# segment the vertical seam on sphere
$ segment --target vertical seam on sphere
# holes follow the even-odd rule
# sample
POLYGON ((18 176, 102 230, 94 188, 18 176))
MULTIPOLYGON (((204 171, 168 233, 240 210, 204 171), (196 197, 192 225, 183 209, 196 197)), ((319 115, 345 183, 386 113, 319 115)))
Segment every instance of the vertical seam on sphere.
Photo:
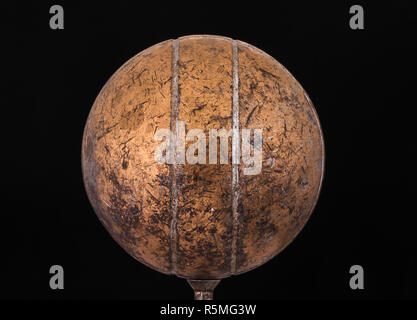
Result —
POLYGON ((240 194, 239 181, 240 140, 239 133, 239 86, 238 63, 238 50, 237 43, 234 39, 232 42, 232 130, 232 191, 231 195, 232 199, 232 224, 233 228, 232 233, 231 266, 231 274, 235 274, 236 270, 237 246, 239 215, 238 207, 240 194))
MULTIPOLYGON (((178 237, 177 222, 179 193, 178 188, 178 169, 176 151, 176 137, 173 142, 175 147, 173 149, 171 145, 171 152, 173 152, 173 163, 170 167, 170 214, 171 218, 170 229, 170 265, 171 273, 177 273, 177 259, 178 237)), ((179 57, 179 39, 172 40, 172 64, 171 96, 171 107, 170 128, 171 132, 176 133, 179 110, 179 86, 178 77, 179 69, 178 65, 179 57)))

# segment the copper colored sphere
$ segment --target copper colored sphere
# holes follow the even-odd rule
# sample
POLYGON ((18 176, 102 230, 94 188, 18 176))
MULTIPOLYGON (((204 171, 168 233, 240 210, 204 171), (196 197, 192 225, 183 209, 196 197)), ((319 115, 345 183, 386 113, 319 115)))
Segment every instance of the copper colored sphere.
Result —
MULTIPOLYGON (((165 41, 142 51, 124 64, 107 82, 97 97, 87 120, 82 143, 82 166, 85 185, 91 203, 98 217, 113 238, 134 258, 157 271, 195 280, 220 279, 245 272, 257 267, 274 257, 290 243, 307 222, 318 198, 324 169, 324 148, 322 134, 317 114, 307 94, 291 74, 277 61, 262 51, 246 43, 219 36, 202 36, 198 35, 165 41), (162 142, 154 140, 157 130, 166 128, 178 134, 178 121, 185 121, 185 134, 195 128, 203 130, 207 138, 207 160, 209 156, 209 129, 238 129, 239 134, 245 129, 251 129, 251 147, 254 148, 254 129, 261 129, 261 172, 246 175, 244 162, 232 163, 233 139, 229 139, 228 163, 179 163, 177 154, 173 163, 156 163, 155 151, 162 142)), ((239 137, 238 151, 244 141, 239 137)), ((186 148, 195 142, 187 140, 186 148)))

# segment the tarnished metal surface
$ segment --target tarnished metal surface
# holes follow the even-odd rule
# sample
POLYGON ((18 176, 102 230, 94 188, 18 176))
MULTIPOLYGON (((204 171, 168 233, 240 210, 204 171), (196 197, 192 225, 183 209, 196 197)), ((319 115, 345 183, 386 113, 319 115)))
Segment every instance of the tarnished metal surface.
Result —
POLYGON ((324 146, 319 122, 312 104, 304 90, 285 68, 270 56, 245 43, 218 36, 191 36, 163 42, 140 53, 131 59, 112 76, 100 92, 91 111, 85 128, 82 149, 82 163, 85 186, 92 205, 100 220, 116 241, 137 260, 163 273, 173 273, 189 279, 219 279, 253 269, 276 255, 296 236, 308 219, 317 200, 323 174, 324 158, 324 146), (185 120, 186 129, 201 128, 207 133, 209 129, 230 129, 235 125, 241 128, 262 128, 262 171, 257 175, 244 175, 241 165, 223 164, 155 164, 154 151, 158 144, 153 138, 155 131, 162 128, 172 128, 175 120, 185 120), (233 179, 233 165, 236 171, 233 179))
MULTIPOLYGON (((186 277, 192 277, 197 279, 222 277, 230 272, 232 218, 231 203, 231 164, 186 164, 181 166, 181 173, 178 217, 179 247, 178 263, 179 275, 186 277)), ((232 52, 230 43, 223 40, 207 38, 198 40, 190 39, 184 39, 180 41, 179 56, 179 82, 180 94, 179 119, 185 121, 187 128, 200 128, 208 132, 209 129, 231 128, 232 96, 231 80, 232 64, 232 52)))
POLYGON ((263 128, 263 165, 261 174, 252 176, 240 174, 240 212, 237 263, 237 273, 241 273, 260 265, 274 256, 291 241, 307 221, 317 200, 323 172, 324 148, 318 119, 310 100, 304 90, 286 69, 272 58, 252 46, 241 44, 239 48, 239 81, 240 123, 242 127, 253 128, 263 128))

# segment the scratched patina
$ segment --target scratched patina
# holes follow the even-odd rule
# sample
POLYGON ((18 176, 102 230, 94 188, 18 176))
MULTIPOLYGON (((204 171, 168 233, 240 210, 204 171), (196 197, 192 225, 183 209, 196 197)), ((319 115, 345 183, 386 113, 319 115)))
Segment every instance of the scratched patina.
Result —
MULTIPOLYGON (((192 279, 219 279, 251 270, 275 256, 298 234, 308 219, 317 200, 323 175, 324 157, 324 146, 318 117, 310 100, 301 86, 285 68, 270 56, 246 43, 219 36, 188 36, 158 44, 134 56, 112 76, 96 98, 85 127, 82 148, 82 167, 87 194, 98 217, 112 236, 128 253, 141 262, 161 272, 192 279), (233 183, 231 155, 227 164, 156 164, 153 152, 160 143, 153 140, 158 129, 175 127, 175 120, 185 121, 186 131, 197 128, 208 134, 209 129, 232 129, 235 106, 239 107, 236 114, 239 128, 262 129, 262 171, 256 175, 245 175, 240 164, 233 183)), ((210 150, 207 143, 207 158, 210 150)))
POLYGON ((323 148, 322 135, 315 111, 306 93, 290 73, 278 62, 258 49, 245 43, 239 42, 238 58, 239 62, 239 84, 240 126, 246 128, 263 128, 263 162, 261 175, 244 175, 239 169, 241 191, 239 202, 240 208, 237 259, 237 273, 245 272, 262 264, 277 254, 297 235, 309 217, 317 200, 323 172, 323 148))
POLYGON ((170 122, 171 52, 171 42, 167 41, 151 48, 132 58, 111 77, 99 94, 92 108, 85 128, 82 151, 83 176, 89 198, 99 218, 111 235, 127 252, 140 261, 162 272, 170 273, 170 214, 169 169, 167 164, 155 164, 153 151, 158 144, 153 138, 156 128, 169 128, 170 122))
MULTIPOLYGON (((232 221, 231 201, 231 163, 227 164, 186 164, 182 166, 182 173, 178 218, 179 247, 178 256, 178 264, 181 275, 198 279, 223 277, 230 271, 232 221)), ((184 38, 180 43, 179 52, 179 84, 180 92, 179 119, 185 121, 186 129, 200 128, 207 132, 211 129, 231 128, 232 100, 231 74, 232 70, 232 52, 230 43, 220 39, 205 38, 197 40, 184 38)), ((207 159, 209 149, 207 145, 207 159)))

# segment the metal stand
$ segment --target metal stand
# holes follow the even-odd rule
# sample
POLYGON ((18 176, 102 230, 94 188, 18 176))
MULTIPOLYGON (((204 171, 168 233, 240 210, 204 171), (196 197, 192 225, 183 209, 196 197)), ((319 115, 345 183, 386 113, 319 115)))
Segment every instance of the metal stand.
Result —
POLYGON ((194 291, 194 299, 197 300, 213 300, 213 292, 215 288, 221 280, 197 280, 187 279, 187 281, 193 289, 194 291))

